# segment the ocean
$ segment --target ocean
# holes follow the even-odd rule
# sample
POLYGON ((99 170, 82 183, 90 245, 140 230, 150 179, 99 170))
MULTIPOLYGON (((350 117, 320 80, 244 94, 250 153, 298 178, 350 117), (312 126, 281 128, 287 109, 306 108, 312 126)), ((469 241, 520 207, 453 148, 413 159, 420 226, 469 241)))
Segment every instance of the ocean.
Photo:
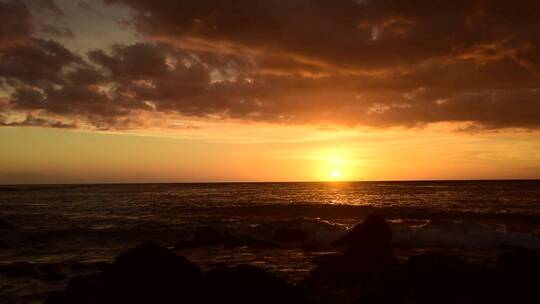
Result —
POLYGON ((486 259, 501 246, 515 246, 540 249, 540 181, 426 181, 390 182, 253 183, 155 184, 0 186, 0 264, 27 262, 38 265, 47 264, 59 265, 67 278, 49 281, 23 277, 9 278, 1 275, 0 303, 39 303, 51 290, 62 289, 70 275, 78 274, 73 265, 112 261, 117 254, 144 241, 153 240, 170 248, 184 240, 189 240, 193 231, 203 227, 208 227, 222 234, 240 236, 261 242, 276 243, 276 230, 283 229, 301 231, 307 237, 301 242, 282 243, 277 246, 201 246, 193 248, 175 248, 177 252, 205 268, 243 263, 257 265, 296 283, 313 268, 313 261, 334 251, 328 244, 346 234, 347 230, 370 214, 376 213, 382 216, 390 223, 393 230, 393 244, 398 256, 406 256, 420 251, 433 250, 446 250, 472 258, 486 259))

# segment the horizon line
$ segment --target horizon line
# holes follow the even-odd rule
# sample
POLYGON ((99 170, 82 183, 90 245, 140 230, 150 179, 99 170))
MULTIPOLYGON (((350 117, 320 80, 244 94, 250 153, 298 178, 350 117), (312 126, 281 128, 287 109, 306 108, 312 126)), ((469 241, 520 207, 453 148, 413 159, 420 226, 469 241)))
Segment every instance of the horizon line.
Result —
POLYGON ((173 182, 101 182, 57 183, 24 183, 6 184, 0 183, 0 187, 19 186, 57 186, 96 185, 96 186, 103 185, 164 185, 187 184, 269 184, 273 183, 277 184, 294 183, 379 183, 386 182, 390 183, 403 182, 481 182, 514 181, 540 181, 540 178, 496 178, 492 179, 405 179, 401 180, 397 179, 381 180, 320 180, 298 181, 195 181, 173 182))

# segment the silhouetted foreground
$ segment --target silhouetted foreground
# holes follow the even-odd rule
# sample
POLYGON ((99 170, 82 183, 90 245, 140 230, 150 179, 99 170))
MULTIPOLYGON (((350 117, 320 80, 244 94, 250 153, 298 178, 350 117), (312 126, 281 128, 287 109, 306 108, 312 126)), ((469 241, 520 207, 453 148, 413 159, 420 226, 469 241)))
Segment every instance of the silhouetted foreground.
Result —
MULTIPOLYGON (((320 263, 300 285, 294 286, 279 278, 256 267, 247 265, 216 269, 205 272, 188 260, 153 242, 148 242, 119 255, 115 261, 101 272, 72 278, 65 289, 50 296, 44 304, 86 303, 301 303, 464 303, 540 303, 540 255, 534 251, 518 248, 507 248, 501 255, 496 265, 478 265, 469 263, 457 257, 436 253, 430 253, 414 256, 401 263, 394 255, 391 248, 392 230, 385 220, 376 216, 370 216, 362 223, 357 225, 343 238, 334 243, 342 249, 342 254, 330 257, 320 263)), ((217 235, 210 231, 202 231, 198 238, 200 242, 210 241, 225 242, 217 235)), ((283 231, 276 237, 287 240, 287 231, 283 231)), ((302 235, 291 235, 292 239, 302 238, 302 235)))

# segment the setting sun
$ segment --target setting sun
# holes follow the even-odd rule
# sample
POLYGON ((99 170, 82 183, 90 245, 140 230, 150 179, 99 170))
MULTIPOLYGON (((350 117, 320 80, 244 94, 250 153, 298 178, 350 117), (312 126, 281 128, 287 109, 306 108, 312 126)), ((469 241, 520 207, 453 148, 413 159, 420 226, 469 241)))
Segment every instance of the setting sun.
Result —
POLYGON ((341 176, 341 172, 337 169, 334 169, 331 173, 331 177, 335 179, 339 178, 341 176))

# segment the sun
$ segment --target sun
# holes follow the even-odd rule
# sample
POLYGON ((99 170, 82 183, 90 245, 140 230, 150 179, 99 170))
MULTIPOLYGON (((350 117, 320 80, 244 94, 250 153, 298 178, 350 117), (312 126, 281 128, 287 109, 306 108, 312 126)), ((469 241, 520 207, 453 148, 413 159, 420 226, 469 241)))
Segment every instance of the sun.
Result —
POLYGON ((341 176, 341 172, 337 169, 335 169, 331 171, 331 177, 335 179, 339 178, 341 176))

